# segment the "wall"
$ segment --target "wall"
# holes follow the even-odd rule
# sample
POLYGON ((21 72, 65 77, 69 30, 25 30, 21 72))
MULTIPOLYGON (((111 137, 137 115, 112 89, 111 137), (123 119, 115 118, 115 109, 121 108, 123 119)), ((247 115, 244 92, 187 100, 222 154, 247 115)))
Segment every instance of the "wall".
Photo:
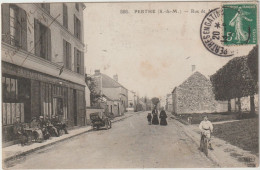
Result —
MULTIPOLYGON (((250 110, 250 96, 245 96, 247 97, 243 97, 240 99, 241 105, 241 110, 244 111, 249 112, 250 110)), ((234 112, 238 111, 238 106, 236 102, 237 102, 237 99, 231 99, 231 111, 234 112)), ((257 94, 255 95, 254 96, 254 100, 256 113, 258 113, 259 107, 258 103, 258 99, 259 95, 257 94)))
POLYGON ((190 113, 197 113, 212 112, 216 112, 216 102, 214 99, 213 93, 211 88, 208 87, 204 88, 195 88, 191 87, 190 89, 179 88, 179 87, 175 90, 177 90, 179 94, 177 97, 177 111, 175 111, 179 114, 190 113))
POLYGON ((87 85, 85 87, 85 97, 86 103, 86 107, 90 107, 91 106, 90 95, 90 91, 87 85))

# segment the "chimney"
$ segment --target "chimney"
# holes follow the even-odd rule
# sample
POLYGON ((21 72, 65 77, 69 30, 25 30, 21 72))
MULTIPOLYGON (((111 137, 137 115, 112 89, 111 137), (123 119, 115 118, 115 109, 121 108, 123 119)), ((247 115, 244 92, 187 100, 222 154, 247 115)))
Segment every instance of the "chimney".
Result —
POLYGON ((100 74, 100 70, 95 70, 95 75, 99 75, 100 74))
POLYGON ((192 72, 194 72, 196 68, 196 65, 192 65, 192 72))
POLYGON ((118 81, 118 75, 117 74, 113 76, 113 78, 117 83, 118 81))

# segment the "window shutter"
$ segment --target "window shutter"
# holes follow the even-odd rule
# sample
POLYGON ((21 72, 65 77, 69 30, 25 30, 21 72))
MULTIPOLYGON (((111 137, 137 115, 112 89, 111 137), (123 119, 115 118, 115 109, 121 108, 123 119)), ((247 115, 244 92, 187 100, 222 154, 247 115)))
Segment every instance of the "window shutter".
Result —
POLYGON ((74 49, 74 71, 77 72, 77 50, 75 46, 74 49))
POLYGON ((71 45, 72 44, 68 43, 68 54, 69 52, 68 56, 69 62, 68 61, 69 67, 68 67, 71 71, 71 67, 72 63, 71 65, 72 60, 71 53, 71 45))
POLYGON ((9 4, 2 4, 2 41, 7 43, 10 44, 10 8, 9 4))
POLYGON ((63 5, 63 26, 67 28, 68 28, 68 16, 67 11, 68 13, 67 8, 67 7, 64 3, 63 5))
POLYGON ((50 14, 50 3, 46 3, 45 6, 46 11, 50 14))
POLYGON ((78 37, 80 41, 81 39, 81 23, 79 19, 78 20, 78 25, 77 23, 78 31, 78 37))
POLYGON ((51 50, 51 31, 49 27, 47 30, 47 44, 48 42, 47 47, 47 60, 51 61, 51 55, 52 57, 51 50))
POLYGON ((22 9, 18 10, 20 11, 21 21, 21 43, 22 49, 27 51, 27 18, 26 11, 22 9))
POLYGON ((64 67, 68 68, 67 67, 66 58, 66 42, 67 41, 63 40, 63 61, 64 67))
POLYGON ((81 56, 80 65, 81 63, 80 67, 80 70, 81 74, 85 75, 84 74, 84 52, 79 52, 81 53, 80 58, 81 56))
POLYGON ((77 25, 76 21, 76 17, 74 13, 74 36, 78 37, 77 36, 76 34, 77 30, 77 26, 75 25, 77 25))
POLYGON ((15 32, 15 38, 14 36, 15 41, 15 45, 18 47, 22 47, 21 42, 21 32, 22 28, 21 24, 22 26, 21 21, 21 9, 16 6, 14 7, 15 11, 15 19, 14 23, 15 21, 14 26, 16 31, 15 32))
POLYGON ((36 19, 34 19, 34 39, 35 43, 34 41, 35 47, 35 55, 40 57, 40 35, 41 37, 40 32, 40 28, 39 21, 36 19))

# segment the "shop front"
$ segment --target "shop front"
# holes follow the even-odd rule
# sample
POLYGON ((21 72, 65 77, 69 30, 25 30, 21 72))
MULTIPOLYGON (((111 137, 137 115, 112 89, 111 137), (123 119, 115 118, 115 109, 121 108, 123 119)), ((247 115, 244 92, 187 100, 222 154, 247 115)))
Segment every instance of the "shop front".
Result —
POLYGON ((14 138, 13 133, 13 125, 18 115, 23 123, 30 123, 33 117, 39 118, 40 115, 50 117, 53 115, 58 115, 63 121, 67 123, 69 127, 78 126, 85 126, 85 97, 84 93, 85 87, 81 85, 49 75, 8 63, 2 62, 2 125, 3 143, 13 143, 14 138))

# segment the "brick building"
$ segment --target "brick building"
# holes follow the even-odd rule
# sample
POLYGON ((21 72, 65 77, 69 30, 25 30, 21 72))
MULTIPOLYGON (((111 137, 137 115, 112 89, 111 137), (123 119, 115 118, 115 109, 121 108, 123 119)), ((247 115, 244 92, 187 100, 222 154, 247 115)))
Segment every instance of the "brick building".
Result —
POLYGON ((206 113, 217 112, 223 112, 228 110, 227 102, 219 102, 215 100, 214 94, 212 90, 212 85, 209 79, 197 71, 197 72, 194 73, 180 85, 174 88, 173 92, 172 93, 172 105, 173 113, 176 114, 197 113, 201 113, 208 112, 206 113))
POLYGON ((80 126, 85 124, 85 91, 84 62, 83 17, 83 11, 86 6, 82 3, 44 3, 32 4, 27 3, 25 4, 2 4, 2 50, 1 54, 2 58, 2 111, 3 141, 8 142, 13 140, 12 131, 13 125, 16 116, 21 116, 21 122, 29 123, 33 117, 57 115, 62 119, 68 122, 69 127, 76 126, 80 126))

